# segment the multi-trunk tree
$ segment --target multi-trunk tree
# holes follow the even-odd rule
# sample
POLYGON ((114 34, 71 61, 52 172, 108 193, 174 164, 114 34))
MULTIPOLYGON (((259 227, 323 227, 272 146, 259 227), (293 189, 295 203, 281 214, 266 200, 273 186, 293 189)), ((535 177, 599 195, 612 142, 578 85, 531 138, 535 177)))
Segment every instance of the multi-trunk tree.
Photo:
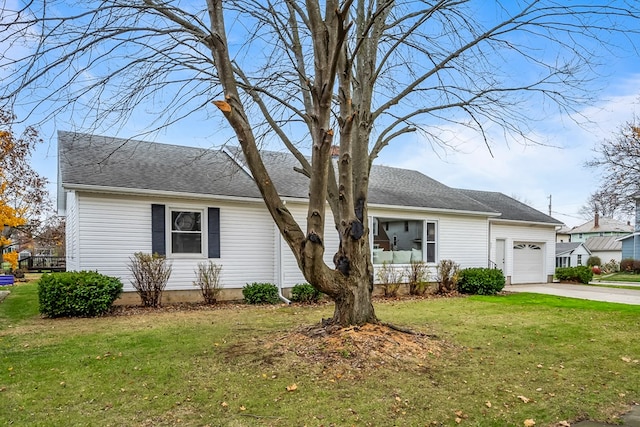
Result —
POLYGON ((372 162, 393 139, 409 134, 434 146, 450 147, 451 130, 458 126, 474 130, 488 149, 497 140, 532 142, 528 124, 559 111, 570 112, 586 103, 593 93, 586 83, 593 77, 594 55, 606 51, 615 34, 637 35, 639 6, 636 2, 602 0, 577 4, 547 0, 510 1, 460 0, 309 0, 305 1, 215 0, 185 2, 166 0, 115 0, 72 2, 31 2, 22 11, 5 11, 1 34, 9 50, 2 65, 14 71, 1 98, 19 103, 34 93, 52 115, 69 107, 82 113, 85 121, 96 129, 127 120, 138 106, 158 119, 147 127, 150 131, 168 126, 195 112, 216 115, 215 104, 235 134, 267 207, 308 281, 335 301, 334 324, 360 324, 377 321, 371 301, 373 276, 367 218, 369 178, 372 162), (309 207, 304 227, 287 210, 262 161, 259 146, 262 140, 278 141, 299 160, 297 171, 309 177, 309 207), (338 232, 341 242, 331 266, 323 261, 325 234, 338 232), (339 147, 338 162, 331 163, 331 146, 339 147), (14 44, 19 38, 30 49, 26 54, 14 44))

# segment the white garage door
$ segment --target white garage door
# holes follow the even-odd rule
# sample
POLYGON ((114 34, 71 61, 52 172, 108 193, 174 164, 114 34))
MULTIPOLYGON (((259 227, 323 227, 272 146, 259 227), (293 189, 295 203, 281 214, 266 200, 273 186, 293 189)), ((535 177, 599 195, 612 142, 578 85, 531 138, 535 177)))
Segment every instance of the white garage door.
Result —
POLYGON ((513 263, 514 261, 512 283, 538 283, 543 282, 543 270, 544 252, 542 246, 539 244, 523 242, 515 242, 513 248, 513 263))

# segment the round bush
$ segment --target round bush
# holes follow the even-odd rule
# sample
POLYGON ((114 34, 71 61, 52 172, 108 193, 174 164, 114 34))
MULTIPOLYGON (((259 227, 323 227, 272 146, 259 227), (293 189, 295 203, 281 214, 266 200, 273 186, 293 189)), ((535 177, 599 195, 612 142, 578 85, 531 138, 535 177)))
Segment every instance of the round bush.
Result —
POLYGON ((96 272, 86 271, 70 272, 44 274, 39 281, 38 288, 39 307, 40 313, 50 317, 88 317, 97 316, 108 312, 114 302, 122 292, 123 286, 122 282, 117 278, 103 275, 96 272))
POLYGON ((306 303, 313 303, 317 302, 323 294, 311 285, 307 283, 303 283, 301 284, 296 284, 292 289, 292 295, 291 300, 295 302, 306 303))
POLYGON ((597 256, 593 256, 593 255, 589 257, 587 261, 587 266, 592 267, 601 265, 601 259, 597 256))
POLYGON ((252 283, 244 286, 242 291, 245 302, 249 304, 275 304, 279 303, 278 289, 275 284, 267 283, 252 283))
POLYGON ((485 268, 468 268, 460 271, 458 286, 458 290, 463 293, 482 295, 495 295, 503 289, 505 284, 505 279, 502 270, 485 268))

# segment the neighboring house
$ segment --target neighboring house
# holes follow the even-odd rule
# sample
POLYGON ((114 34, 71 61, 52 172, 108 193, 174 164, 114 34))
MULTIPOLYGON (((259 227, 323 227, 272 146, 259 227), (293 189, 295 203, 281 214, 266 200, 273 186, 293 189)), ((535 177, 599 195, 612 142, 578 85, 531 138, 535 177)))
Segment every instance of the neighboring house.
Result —
POLYGON ((559 243, 556 243, 556 260, 555 267, 572 267, 586 265, 591 252, 587 249, 583 243, 579 242, 563 242, 559 243))
POLYGON ((622 245, 621 254, 621 259, 629 259, 640 260, 640 194, 636 198, 636 207, 635 226, 631 233, 618 239, 622 245))
POLYGON ((589 221, 581 225, 572 228, 569 232, 571 242, 586 242, 589 237, 605 237, 610 236, 621 237, 627 235, 633 231, 633 226, 627 222, 620 221, 612 218, 600 217, 596 213, 593 221, 589 221))
MULTIPOLYGON (((223 298, 239 297, 242 286, 252 282, 272 282, 286 289, 305 281, 294 258, 270 217, 257 188, 237 149, 211 150, 66 132, 58 132, 59 166, 59 212, 66 216, 67 270, 93 270, 122 278, 126 291, 133 291, 128 265, 134 252, 157 252, 166 256, 173 267, 167 290, 196 292, 193 282, 198 263, 211 260, 222 267, 223 298)), ((374 165, 371 171, 369 197, 369 225, 374 267, 386 262, 404 269, 414 260, 423 260, 434 270, 439 260, 450 259, 464 267, 499 266, 510 283, 547 282, 554 274, 555 232, 561 222, 500 193, 453 189, 416 171, 374 165)), ((298 165, 291 154, 263 152, 264 162, 288 209, 304 227, 307 210, 308 178, 293 169, 298 165)), ((330 265, 338 243, 337 233, 327 232, 325 261, 330 265)))
POLYGON ((617 236, 608 236, 606 237, 591 237, 583 244, 590 252, 592 256, 596 256, 600 258, 601 264, 605 264, 614 259, 618 264, 622 258, 622 245, 617 236))
POLYGON ((566 243, 571 241, 571 237, 570 230, 567 226, 563 225, 556 233, 556 243, 566 243))

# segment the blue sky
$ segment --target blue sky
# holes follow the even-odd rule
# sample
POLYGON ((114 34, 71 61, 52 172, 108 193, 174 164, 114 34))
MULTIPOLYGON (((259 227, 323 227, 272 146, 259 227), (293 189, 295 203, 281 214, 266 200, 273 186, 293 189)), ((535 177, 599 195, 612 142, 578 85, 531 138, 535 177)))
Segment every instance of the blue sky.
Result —
MULTIPOLYGON (((595 155, 594 148, 603 140, 612 136, 618 128, 640 114, 640 62, 636 51, 625 47, 626 40, 620 39, 621 50, 610 55, 603 51, 601 59, 607 66, 603 68, 597 82, 597 101, 580 109, 580 126, 571 117, 551 114, 542 121, 531 124, 533 137, 546 145, 522 145, 513 141, 497 139, 490 154, 479 135, 469 132, 466 128, 450 125, 439 128, 454 149, 434 148, 417 134, 406 135, 396 140, 382 152, 375 163, 418 170, 451 187, 501 192, 516 197, 543 212, 548 213, 549 197, 552 196, 552 215, 571 227, 586 222, 577 212, 598 185, 598 172, 584 167, 584 163, 595 155)), ((144 136, 146 140, 201 147, 214 147, 226 143, 234 144, 233 135, 213 105, 188 119, 156 133, 144 136)), ((82 110, 76 110, 73 116, 66 114, 45 121, 41 127, 41 135, 46 141, 33 155, 33 167, 51 180, 50 191, 55 198, 57 152, 55 137, 56 130, 78 130, 84 127, 82 110)), ((151 117, 138 114, 122 126, 95 131, 109 136, 134 137, 143 132, 151 117)), ((532 106, 532 116, 538 116, 537 107, 532 106)), ((42 117, 34 116, 28 122, 39 121, 42 117)), ((500 133, 499 129, 489 129, 490 132, 500 133)))

